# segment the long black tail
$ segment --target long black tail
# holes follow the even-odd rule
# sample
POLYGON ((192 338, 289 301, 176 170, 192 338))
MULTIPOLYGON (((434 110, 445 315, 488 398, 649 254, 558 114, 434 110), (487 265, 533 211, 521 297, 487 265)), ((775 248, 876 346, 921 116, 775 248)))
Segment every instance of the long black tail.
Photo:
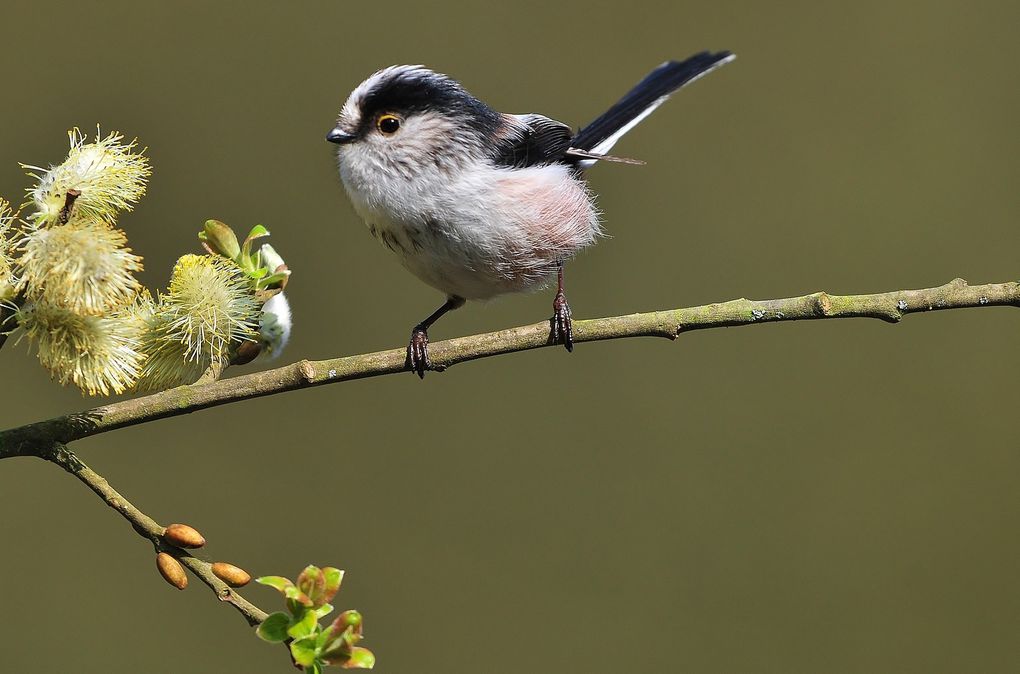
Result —
POLYGON ((683 61, 668 61, 655 69, 606 112, 576 134, 571 142, 571 147, 600 154, 607 153, 617 140, 647 116, 677 90, 714 69, 734 59, 734 55, 727 51, 712 53, 705 51, 692 56, 683 61))

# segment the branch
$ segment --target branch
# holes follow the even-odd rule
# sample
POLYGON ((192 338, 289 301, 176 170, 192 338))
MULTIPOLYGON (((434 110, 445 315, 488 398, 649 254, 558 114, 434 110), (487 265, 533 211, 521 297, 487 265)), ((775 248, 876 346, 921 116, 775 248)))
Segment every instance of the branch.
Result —
MULTIPOLYGON (((952 309, 993 306, 1020 306, 1020 284, 1015 282, 970 286, 960 278, 939 287, 874 294, 841 296, 819 292, 799 297, 760 301, 741 299, 709 305, 574 322, 574 343, 642 336, 655 336, 675 339, 682 332, 700 329, 814 319, 865 317, 896 323, 906 314, 952 309)), ((180 387, 148 396, 127 400, 0 432, 0 458, 37 454, 40 448, 54 442, 64 443, 117 429, 230 403, 308 387, 407 371, 404 348, 320 361, 303 360, 289 366, 200 385, 180 387)), ((486 357, 549 346, 550 323, 546 321, 512 329, 437 342, 429 346, 434 370, 440 371, 459 363, 486 357)))
POLYGON ((165 552, 173 556, 214 592, 219 600, 231 604, 247 621, 252 627, 264 621, 268 614, 246 600, 212 573, 210 562, 193 556, 187 551, 169 544, 162 538, 165 528, 143 513, 122 495, 110 486, 107 480, 84 464, 70 449, 59 443, 52 443, 38 454, 42 458, 54 463, 77 478, 92 490, 108 505, 130 522, 137 533, 152 542, 157 552, 165 552))

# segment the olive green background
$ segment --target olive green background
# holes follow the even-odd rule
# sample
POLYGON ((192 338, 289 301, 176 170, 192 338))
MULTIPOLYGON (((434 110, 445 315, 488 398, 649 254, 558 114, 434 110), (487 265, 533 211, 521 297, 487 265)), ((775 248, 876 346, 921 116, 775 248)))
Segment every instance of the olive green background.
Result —
MULTIPOLYGON (((107 434, 75 444, 84 459, 156 520, 192 522, 209 538, 207 553, 262 574, 295 574, 309 561, 349 572, 336 605, 363 610, 380 672, 1013 672, 1020 661, 1020 618, 1017 390, 1020 311, 998 308, 908 317, 898 326, 863 320, 783 324, 686 334, 676 342, 635 339, 486 359, 425 378, 393 376, 271 397, 107 434)), ((27 183, 16 163, 58 162, 71 125, 121 130, 147 144, 155 168, 148 197, 120 222, 145 260, 148 286, 164 285, 175 256, 197 250, 195 232, 212 216, 242 229, 263 222, 294 272, 289 292, 297 322, 285 362, 402 346, 412 325, 442 301, 369 237, 343 195, 324 136, 348 91, 379 66, 421 62, 451 74, 501 111, 544 113, 578 125, 591 120, 657 63, 708 48, 735 50, 738 60, 685 90, 620 143, 618 153, 647 160, 647 167, 601 166, 590 173, 611 237, 567 266, 568 294, 577 317, 592 317, 750 297, 882 291, 941 284, 959 275, 976 284, 1020 276, 1017 119, 1020 5, 1014 2, 412 3, 382 2, 80 3, 4 1, 0 14, 0 192, 15 200, 27 183)), ((0 465, 1 670, 7 672, 292 672, 282 649, 264 644, 199 582, 180 594, 158 579, 149 545, 75 480, 39 460, 18 459, 0 465)), ((96 404, 50 382, 22 342, 0 351, 0 426, 17 425, 96 404)), ((534 322, 550 315, 551 292, 470 305, 436 325, 434 339, 534 322)), ((275 611, 277 594, 255 586, 245 596, 275 611)))

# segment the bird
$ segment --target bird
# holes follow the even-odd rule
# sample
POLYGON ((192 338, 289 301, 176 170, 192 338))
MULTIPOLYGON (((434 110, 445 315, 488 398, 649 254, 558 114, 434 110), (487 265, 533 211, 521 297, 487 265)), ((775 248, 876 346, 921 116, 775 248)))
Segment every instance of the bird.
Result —
POLYGON ((422 378, 432 365, 428 350, 428 330, 440 317, 472 300, 486 300, 505 293, 539 289, 557 281, 549 341, 573 351, 572 313, 565 295, 563 274, 565 262, 598 239, 603 232, 595 198, 585 179, 586 171, 597 162, 644 163, 608 154, 618 140, 668 99, 675 91, 736 58, 730 51, 703 51, 680 61, 667 61, 653 70, 604 113, 576 132, 567 124, 540 114, 502 114, 469 93, 457 80, 420 65, 396 65, 381 69, 356 86, 346 99, 326 140, 335 145, 339 175, 356 213, 364 220, 371 235, 399 258, 404 267, 428 285, 446 294, 445 303, 412 328, 404 366, 422 378))

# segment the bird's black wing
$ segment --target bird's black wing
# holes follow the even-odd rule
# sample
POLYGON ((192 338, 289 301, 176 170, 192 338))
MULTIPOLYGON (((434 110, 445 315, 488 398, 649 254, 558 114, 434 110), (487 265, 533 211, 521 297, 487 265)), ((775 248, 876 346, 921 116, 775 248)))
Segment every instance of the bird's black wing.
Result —
POLYGON ((567 161, 566 151, 570 148, 573 130, 566 124, 538 114, 525 114, 523 115, 507 115, 505 124, 493 146, 493 162, 499 166, 518 168, 567 161))

